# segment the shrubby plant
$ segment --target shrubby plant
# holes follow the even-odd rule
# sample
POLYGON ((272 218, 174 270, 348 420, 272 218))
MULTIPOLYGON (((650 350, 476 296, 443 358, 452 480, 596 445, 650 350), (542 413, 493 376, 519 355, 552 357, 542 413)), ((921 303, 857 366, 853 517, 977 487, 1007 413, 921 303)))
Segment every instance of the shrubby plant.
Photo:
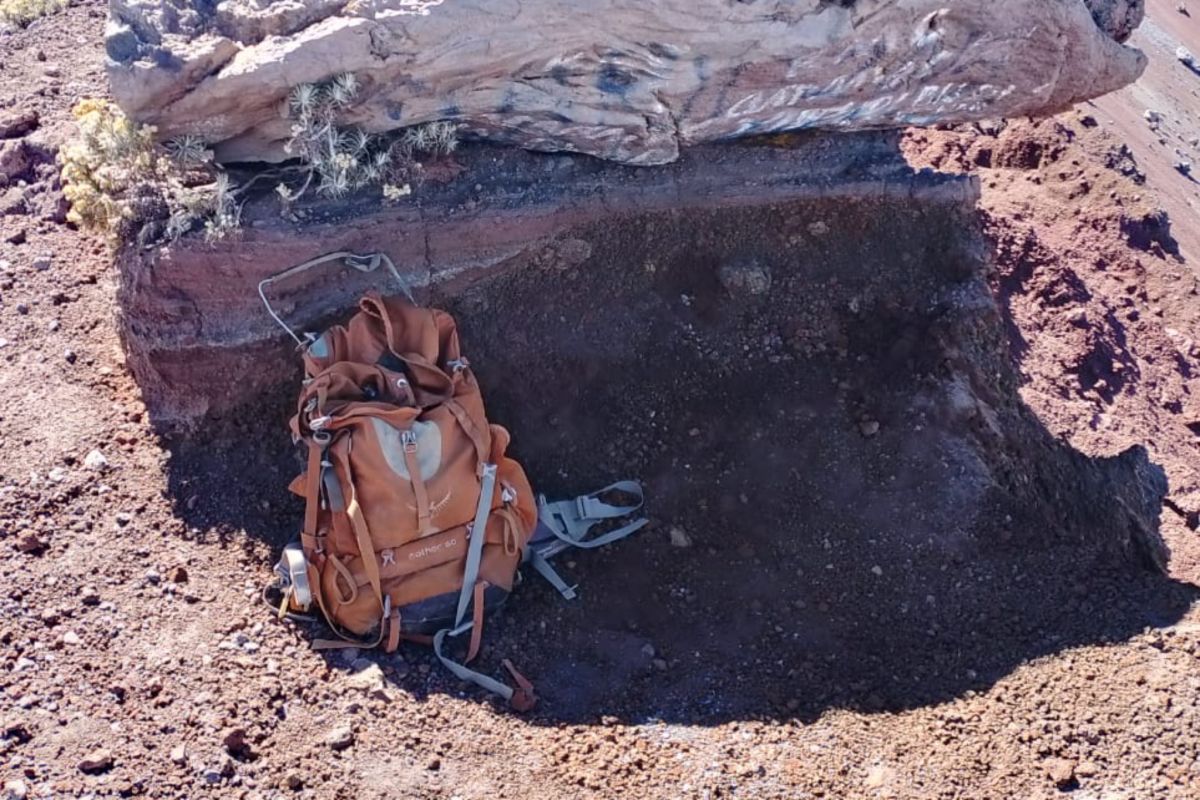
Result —
POLYGON ((228 175, 212 162, 212 154, 201 139, 186 136, 162 145, 156 144, 154 127, 132 123, 113 103, 88 98, 72 109, 80 127, 79 139, 63 147, 59 155, 65 196, 70 202, 69 222, 107 234, 115 246, 132 240, 144 244, 165 238, 171 241, 201 226, 208 240, 218 239, 240 226, 240 207, 228 175))
POLYGON ((457 148, 457 128, 452 122, 436 122, 410 128, 398 135, 370 134, 360 128, 339 125, 340 114, 350 105, 361 89, 358 79, 351 73, 343 73, 324 83, 298 85, 291 91, 288 107, 293 123, 286 151, 300 160, 306 169, 304 182, 295 190, 280 182, 275 189, 286 204, 299 200, 315 183, 317 193, 335 198, 370 185, 380 185, 385 200, 395 201, 411 193, 411 184, 420 165, 415 159, 422 154, 447 155, 457 148))
POLYGON ((0 23, 6 23, 22 27, 39 18, 65 9, 69 4, 68 0, 0 0, 0 23))

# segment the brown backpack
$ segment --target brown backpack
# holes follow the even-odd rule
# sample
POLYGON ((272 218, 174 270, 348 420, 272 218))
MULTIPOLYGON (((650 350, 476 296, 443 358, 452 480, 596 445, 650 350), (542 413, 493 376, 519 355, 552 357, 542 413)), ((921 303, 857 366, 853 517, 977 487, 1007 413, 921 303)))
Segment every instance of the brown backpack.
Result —
MULTIPOLYGON (((307 447, 307 469, 291 486, 306 502, 301 544, 305 587, 333 630, 352 646, 396 648, 402 638, 431 640, 440 659, 458 676, 501 694, 519 708, 533 705, 531 686, 506 662, 520 686, 517 691, 465 667, 479 651, 484 612, 505 599, 537 522, 537 505, 522 466, 505 455, 510 436, 504 428, 488 423, 478 384, 460 350, 454 319, 443 311, 420 308, 405 300, 371 293, 361 300, 358 313, 344 326, 335 326, 307 346, 304 356, 305 380, 291 425, 293 436, 307 447), (462 664, 445 655, 446 638, 471 633, 462 664)), ((293 581, 288 602, 302 608, 305 599, 293 581)))
POLYGON ((602 547, 644 528, 648 519, 633 516, 642 507, 642 487, 634 480, 619 481, 596 492, 553 502, 534 497, 521 466, 506 456, 510 434, 486 419, 479 387, 460 349, 454 320, 444 311, 417 308, 393 262, 384 254, 337 252, 315 258, 261 281, 257 289, 267 312, 304 350, 305 379, 291 427, 295 439, 306 447, 307 468, 290 487, 306 501, 301 540, 285 547, 278 565, 279 613, 304 613, 316 606, 340 640, 314 642, 314 647, 381 646, 392 652, 403 638, 431 643, 440 661, 457 676, 502 696, 522 711, 534 705, 533 687, 505 660, 517 689, 466 667, 479 651, 484 614, 508 598, 519 564, 526 561, 568 600, 576 595, 549 562, 565 549, 602 547), (317 335, 298 336, 271 307, 265 287, 331 261, 367 274, 385 266, 409 299, 367 294, 350 322, 317 335), (470 633, 461 663, 447 655, 448 640, 470 633))

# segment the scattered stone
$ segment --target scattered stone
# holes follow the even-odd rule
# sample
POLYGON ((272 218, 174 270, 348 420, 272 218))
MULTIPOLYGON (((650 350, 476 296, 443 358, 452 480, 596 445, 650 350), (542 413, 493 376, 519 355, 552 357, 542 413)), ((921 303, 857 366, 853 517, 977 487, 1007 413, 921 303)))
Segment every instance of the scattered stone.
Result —
POLYGON ((38 271, 46 271, 51 267, 52 261, 52 256, 49 254, 43 254, 33 259, 31 266, 38 271))
POLYGON ((80 597, 81 603, 86 606, 97 606, 102 601, 99 593, 95 586, 88 585, 82 589, 80 597))
POLYGON ((67 348, 69 349, 64 350, 63 356, 66 361, 70 364, 74 364, 77 360, 78 356, 74 350, 67 348))
POLYGON ((93 751, 78 763, 78 769, 83 772, 89 774, 96 774, 105 772, 112 768, 114 764, 114 759, 110 751, 104 748, 100 748, 93 751))
POLYGON ((1174 169, 1185 176, 1190 176, 1192 171, 1192 166, 1191 162, 1184 160, 1174 162, 1174 169))
POLYGON ((1061 787, 1070 785, 1075 780, 1075 765, 1073 761, 1061 758, 1050 759, 1046 766, 1047 773, 1056 786, 1061 787))
POLYGON ((426 765, 426 769, 429 771, 439 771, 441 766, 440 758, 434 756, 426 765))
POLYGON ((189 575, 185 567, 179 565, 170 569, 168 573, 168 577, 171 582, 177 584, 182 584, 188 582, 189 578, 189 575))
POLYGON ((859 425, 862 435, 869 438, 877 435, 880 429, 880 422, 873 420, 863 420, 859 425))
POLYGON ((157 584, 161 582, 162 576, 156 569, 150 567, 144 574, 144 579, 151 584, 157 584))
POLYGON ((326 735, 326 742, 330 748, 336 751, 341 751, 346 749, 353 745, 354 741, 354 733, 350 726, 344 725, 333 729, 326 735))
POLYGON ((26 784, 22 781, 18 779, 6 781, 4 788, 4 800, 25 800, 28 796, 28 789, 26 784))
POLYGON ((675 547, 680 548, 688 548, 692 546, 692 541, 686 532, 681 528, 676 526, 672 526, 669 532, 670 544, 675 547))
POLYGON ((180 744, 172 748, 170 752, 170 758, 173 763, 179 766, 185 766, 188 762, 186 749, 184 745, 180 744))
POLYGON ((29 205, 26 198, 26 191, 18 185, 5 192, 0 194, 0 216, 17 216, 29 214, 29 205))
POLYGON ((651 663, 655 669, 661 672, 665 672, 668 670, 669 666, 668 662, 664 659, 660 658, 654 658, 651 663))
POLYGON ((59 615, 57 610, 52 607, 47 607, 40 614, 41 621, 48 626, 53 626, 57 624, 59 620, 59 615))
POLYGON ((9 112, 0 113, 0 139, 10 139, 22 137, 37 129, 39 122, 39 115, 34 109, 25 111, 9 112))
POLYGON ((123 527, 131 523, 133 519, 132 515, 126 512, 121 512, 116 514, 115 519, 117 525, 123 527))
POLYGON ((1143 114, 1144 118, 1151 127, 1154 128, 1161 124, 1163 118, 1161 113, 1157 111, 1149 109, 1146 109, 1143 114))
POLYGON ((27 315, 30 309, 28 305, 24 303, 19 303, 16 307, 17 313, 21 315, 27 315))
POLYGON ((221 782, 223 776, 221 770, 209 767, 203 770, 202 774, 202 778, 207 784, 214 785, 221 782))
POLYGON ((871 568, 871 573, 880 578, 883 574, 883 570, 881 566, 876 565, 871 568))
POLYGON ((1083 778, 1089 778, 1098 775, 1100 771, 1099 765, 1092 761, 1082 761, 1075 769, 1075 776, 1083 778))
POLYGON ((65 468, 59 467, 55 467, 50 470, 47 476, 50 481, 57 483, 63 482, 68 476, 68 472, 65 468))
POLYGON ((379 665, 373 662, 369 662, 366 666, 351 674, 347 679, 347 684, 353 688, 369 692, 377 692, 383 690, 385 685, 385 677, 379 665))
POLYGON ((46 548, 46 544, 35 532, 26 530, 17 537, 16 546, 20 552, 28 554, 37 554, 41 552, 46 548))
POLYGON ((879 789, 888 784, 893 775, 893 770, 884 765, 875 765, 869 769, 864 780, 865 787, 871 789, 879 789))
POLYGON ((99 449, 93 449, 84 457, 84 465, 89 469, 95 471, 101 471, 107 468, 109 464, 107 459, 99 449))
POLYGON ((238 727, 226 731, 222 737, 222 743, 228 753, 235 756, 242 756, 249 752, 250 746, 246 738, 247 735, 245 729, 238 727))
POLYGON ((1197 64, 1195 56, 1186 48, 1181 46, 1174 52, 1177 59, 1191 69, 1195 70, 1200 68, 1197 64))
POLYGON ((648 659, 653 659, 656 654, 656 650, 652 644, 646 642, 641 649, 641 653, 648 659))
POLYGON ((771 286, 771 274, 768 268, 756 260, 750 259, 723 264, 718 271, 719 280, 730 295, 737 296, 759 296, 768 292, 771 286))
POLYGON ((290 771, 284 776, 283 783, 284 787, 293 791, 298 791, 304 787, 304 781, 302 776, 296 771, 290 771))
POLYGON ((63 643, 70 646, 75 646, 80 644, 81 640, 78 634, 73 631, 68 631, 62 635, 63 643))

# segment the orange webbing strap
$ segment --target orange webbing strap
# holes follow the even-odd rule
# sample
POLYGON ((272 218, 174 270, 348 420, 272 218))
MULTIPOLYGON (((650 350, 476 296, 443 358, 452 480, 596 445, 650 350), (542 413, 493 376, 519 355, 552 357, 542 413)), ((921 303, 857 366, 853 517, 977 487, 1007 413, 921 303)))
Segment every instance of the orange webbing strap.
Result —
POLYGON ((508 699, 511 707, 520 712, 528 711, 535 707, 537 700, 533 684, 529 681, 517 670, 509 659, 504 659, 502 663, 512 676, 518 687, 508 699))
POLYGON ((484 608, 484 592, 488 585, 486 581, 480 580, 475 583, 473 599, 473 623, 468 651, 463 663, 470 663, 476 656, 480 648, 483 624, 484 608))
POLYGON ((393 608, 387 618, 387 642, 385 646, 385 651, 389 653, 395 652, 399 645, 401 634, 401 618, 398 610, 393 608))
POLYGON ((452 414, 471 440, 475 448, 478 460, 480 464, 486 463, 490 456, 490 449, 482 433, 459 402, 453 399, 447 399, 443 404, 452 414))
POLYGON ((432 513, 427 488, 421 474, 420 467, 416 452, 417 448, 415 434, 410 430, 404 432, 407 437, 404 442, 403 447, 404 457, 417 506, 418 518, 418 531, 420 536, 424 536, 432 532, 432 513))
POLYGON ((383 605, 383 596, 379 566, 371 540, 368 528, 357 500, 357 494, 351 481, 350 488, 350 497, 346 512, 349 517, 359 551, 363 567, 376 598, 382 609, 383 605))
POLYGON ((381 610, 379 633, 374 642, 366 643, 355 639, 341 632, 334 620, 328 613, 322 603, 322 609, 332 630, 346 641, 316 640, 313 644, 314 649, 323 649, 352 646, 369 648, 377 646, 383 639, 385 625, 392 612, 390 599, 383 596, 379 566, 371 541, 369 532, 354 490, 353 478, 345 448, 337 448, 334 455, 341 465, 350 491, 350 497, 346 512, 354 532, 364 570, 381 610))

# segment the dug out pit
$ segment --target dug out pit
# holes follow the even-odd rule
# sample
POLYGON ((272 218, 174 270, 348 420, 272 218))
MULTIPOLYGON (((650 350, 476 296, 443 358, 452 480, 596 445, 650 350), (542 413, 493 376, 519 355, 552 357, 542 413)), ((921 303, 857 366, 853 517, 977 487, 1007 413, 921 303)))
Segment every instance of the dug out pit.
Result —
MULTIPOLYGON (((866 135, 834 150, 819 136, 777 148, 734 148, 660 173, 568 159, 476 154, 479 180, 464 198, 448 186, 432 192, 414 213, 349 203, 321 223, 338 241, 307 231, 289 240, 274 222, 249 227, 244 247, 187 245, 124 262, 126 336, 150 406, 165 426, 188 425, 172 439, 172 488, 190 525, 247 533, 280 546, 295 533, 301 509, 284 491, 296 468, 285 426, 299 379, 298 359, 253 305, 230 300, 307 248, 390 251, 423 302, 453 311, 493 420, 513 431, 513 451, 541 493, 570 496, 625 477, 644 482, 652 524, 630 539, 559 563, 582 596, 568 604, 531 574, 490 628, 482 667, 499 671, 500 658, 516 658, 540 686, 543 718, 710 721, 755 716, 804 716, 835 705, 882 709, 937 702, 995 680, 1027 659, 1076 644, 1120 638, 1182 613, 1188 594, 1152 571, 1166 556, 1156 535, 1165 479, 1139 448, 1112 459, 1089 459, 1051 437, 1021 402, 1002 322, 986 282, 991 256, 976 224, 971 184, 904 168, 887 136, 866 135), (186 337, 150 310, 170 302, 182 307, 186 337), (207 288, 181 268, 203 269, 229 277, 207 288), (185 369, 191 355, 200 381, 185 369)), ((384 277, 333 272, 279 292, 288 318, 315 326, 349 314, 355 294, 384 277)), ((437 671, 410 673, 403 686, 414 692, 461 689, 437 671)))

